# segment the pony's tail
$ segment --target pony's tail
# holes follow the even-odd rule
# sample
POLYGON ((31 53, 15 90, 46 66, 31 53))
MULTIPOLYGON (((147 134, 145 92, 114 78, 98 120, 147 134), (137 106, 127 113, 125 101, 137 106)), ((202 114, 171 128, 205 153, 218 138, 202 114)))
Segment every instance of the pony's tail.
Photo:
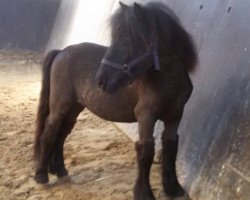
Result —
POLYGON ((52 50, 45 56, 42 67, 42 83, 38 108, 36 122, 35 138, 34 149, 34 157, 37 161, 40 155, 40 139, 44 129, 45 125, 45 121, 50 112, 49 107, 50 86, 50 76, 51 66, 55 58, 60 51, 61 50, 52 50))

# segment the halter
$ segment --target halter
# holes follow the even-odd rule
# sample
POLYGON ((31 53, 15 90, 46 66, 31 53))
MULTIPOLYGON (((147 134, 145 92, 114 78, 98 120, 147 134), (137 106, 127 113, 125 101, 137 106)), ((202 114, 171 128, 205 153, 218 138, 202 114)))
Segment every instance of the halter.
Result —
POLYGON ((158 71, 160 70, 159 55, 158 57, 157 47, 156 45, 152 45, 150 49, 150 51, 148 51, 141 55, 136 58, 127 64, 124 64, 124 65, 113 62, 104 58, 102 59, 101 63, 114 68, 122 71, 126 74, 127 74, 130 79, 136 78, 135 77, 132 72, 133 67, 137 64, 143 60, 147 57, 151 55, 153 55, 154 63, 154 68, 157 72, 158 71))

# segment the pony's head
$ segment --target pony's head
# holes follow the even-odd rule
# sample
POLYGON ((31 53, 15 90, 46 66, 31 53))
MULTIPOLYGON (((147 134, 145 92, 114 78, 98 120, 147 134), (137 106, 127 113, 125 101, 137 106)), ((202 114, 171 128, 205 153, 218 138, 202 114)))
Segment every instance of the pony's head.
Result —
POLYGON ((117 89, 129 83, 142 74, 152 66, 153 62, 153 58, 152 54, 156 47, 156 43, 154 43, 152 39, 153 33, 153 25, 149 23, 145 14, 144 7, 136 3, 132 6, 128 6, 120 2, 120 7, 114 14, 111 18, 110 22, 111 28, 111 45, 107 50, 100 67, 97 73, 97 78, 96 76, 98 87, 107 92, 113 92, 117 89))
POLYGON ((194 45, 190 36, 180 24, 178 17, 164 4, 155 2, 144 5, 140 5, 134 2, 133 6, 128 6, 120 2, 120 7, 111 17, 110 23, 111 29, 111 46, 107 49, 96 76, 98 87, 109 93, 116 91, 119 88, 131 82, 147 71, 160 70, 160 64, 158 56, 158 53, 161 59, 162 69, 161 73, 166 73, 163 71, 172 71, 167 69, 171 67, 169 63, 177 60, 185 68, 189 71, 193 70, 195 66, 197 57, 194 45))

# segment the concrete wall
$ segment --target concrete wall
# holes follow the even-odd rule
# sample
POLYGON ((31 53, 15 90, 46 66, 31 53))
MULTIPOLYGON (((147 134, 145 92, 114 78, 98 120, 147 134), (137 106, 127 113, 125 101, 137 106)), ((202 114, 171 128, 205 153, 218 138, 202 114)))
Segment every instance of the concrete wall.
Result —
POLYGON ((61 0, 61 2, 55 21, 53 29, 51 32, 48 43, 46 45, 46 51, 48 51, 52 49, 62 49, 68 45, 67 40, 68 39, 72 29, 72 25, 75 17, 75 13, 77 9, 79 6, 79 1, 81 0, 61 0))
POLYGON ((48 42, 54 23, 61 1, 62 0, 1 0, 0 3, 0 50, 30 50, 43 51, 45 48, 48 42))
POLYGON ((109 17, 114 9, 118 4, 117 0, 79 0, 62 0, 56 20, 47 48, 47 50, 56 49, 62 49, 69 45, 84 42, 91 42, 100 44, 104 45, 108 45, 110 37, 107 24, 109 17))

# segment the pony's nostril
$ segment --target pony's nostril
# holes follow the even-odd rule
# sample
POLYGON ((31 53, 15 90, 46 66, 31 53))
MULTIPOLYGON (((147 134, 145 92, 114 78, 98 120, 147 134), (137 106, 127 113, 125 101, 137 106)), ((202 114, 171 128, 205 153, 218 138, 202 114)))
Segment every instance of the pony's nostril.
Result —
POLYGON ((97 84, 98 82, 98 87, 103 89, 105 86, 105 80, 103 76, 102 76, 98 77, 98 79, 97 84))

